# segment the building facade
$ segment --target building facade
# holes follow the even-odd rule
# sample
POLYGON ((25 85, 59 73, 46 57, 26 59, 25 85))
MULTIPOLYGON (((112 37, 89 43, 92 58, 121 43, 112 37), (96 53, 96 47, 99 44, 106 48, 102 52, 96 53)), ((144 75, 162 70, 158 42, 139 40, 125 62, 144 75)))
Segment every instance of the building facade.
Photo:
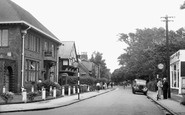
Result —
POLYGON ((77 73, 77 67, 75 67, 74 63, 78 63, 79 62, 78 57, 76 50, 76 46, 74 41, 62 41, 62 45, 59 48, 58 54, 59 58, 59 78, 58 80, 60 85, 68 84, 67 83, 67 77, 70 76, 75 76, 77 73))
POLYGON ((57 56, 58 48, 61 43, 57 37, 56 37, 36 19, 28 12, 13 2, 9 0, 1 0, 0 3, 0 93, 5 86, 6 91, 10 91, 15 93, 20 92, 22 88, 26 88, 29 84, 36 83, 40 80, 45 80, 49 79, 57 83, 58 64, 58 60, 57 56))
POLYGON ((178 51, 172 55, 170 57, 170 87, 172 91, 178 94, 180 94, 185 93, 185 50, 180 50, 178 51))

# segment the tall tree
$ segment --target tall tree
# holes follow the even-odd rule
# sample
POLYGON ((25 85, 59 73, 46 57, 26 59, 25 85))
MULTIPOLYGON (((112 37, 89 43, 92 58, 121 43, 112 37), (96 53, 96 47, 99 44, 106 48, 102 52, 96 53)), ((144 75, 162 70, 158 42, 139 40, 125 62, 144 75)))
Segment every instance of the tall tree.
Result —
POLYGON ((110 69, 107 68, 105 61, 102 56, 103 56, 103 54, 99 52, 93 52, 93 55, 92 53, 90 61, 94 63, 100 67, 100 76, 101 78, 105 78, 109 79, 110 73, 110 69))
MULTIPOLYGON (((126 73, 125 75, 138 77, 143 76, 147 77, 147 79, 151 79, 154 78, 157 72, 157 64, 160 63, 164 63, 165 65, 166 59, 166 44, 165 29, 163 28, 156 28, 148 29, 150 28, 147 28, 143 29, 136 29, 136 32, 127 34, 121 33, 120 36, 119 40, 125 43, 129 46, 125 49, 126 53, 122 54, 118 57, 119 64, 125 67, 124 69, 126 73)), ((185 47, 185 40, 183 34, 184 29, 180 28, 179 30, 175 31, 170 31, 169 34, 169 43, 170 55, 180 49, 184 49, 185 47)))

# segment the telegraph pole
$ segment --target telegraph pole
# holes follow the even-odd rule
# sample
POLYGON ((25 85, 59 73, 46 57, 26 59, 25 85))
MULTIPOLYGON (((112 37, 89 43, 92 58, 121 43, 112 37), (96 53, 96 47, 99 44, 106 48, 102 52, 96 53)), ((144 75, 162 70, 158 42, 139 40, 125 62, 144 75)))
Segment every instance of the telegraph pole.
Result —
POLYGON ((165 17, 160 17, 165 19, 161 21, 164 21, 166 25, 166 49, 167 47, 166 56, 166 60, 167 58, 166 63, 166 73, 169 86, 168 91, 168 98, 171 98, 171 94, 170 85, 171 84, 170 79, 170 63, 169 48, 169 43, 168 28, 168 23, 169 21, 173 21, 174 20, 169 20, 169 18, 174 18, 174 17, 166 15, 165 17))

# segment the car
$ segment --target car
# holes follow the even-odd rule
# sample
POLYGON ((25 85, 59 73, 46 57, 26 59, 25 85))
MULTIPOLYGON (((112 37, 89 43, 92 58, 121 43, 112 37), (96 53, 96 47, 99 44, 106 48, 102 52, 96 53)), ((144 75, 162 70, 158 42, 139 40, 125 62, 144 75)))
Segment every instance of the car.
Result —
POLYGON ((146 86, 146 80, 140 79, 134 79, 132 85, 132 93, 135 94, 136 92, 140 92, 144 94, 145 95, 147 95, 148 89, 146 86))

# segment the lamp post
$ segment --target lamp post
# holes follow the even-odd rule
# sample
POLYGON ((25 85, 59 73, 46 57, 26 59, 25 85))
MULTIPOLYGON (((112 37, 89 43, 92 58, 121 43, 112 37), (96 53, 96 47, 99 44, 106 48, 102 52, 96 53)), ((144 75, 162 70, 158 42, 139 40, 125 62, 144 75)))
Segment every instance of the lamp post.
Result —
POLYGON ((78 68, 79 63, 78 62, 74 62, 73 64, 76 69, 77 67, 77 71, 78 83, 77 92, 78 96, 78 100, 80 100, 80 79, 79 66, 78 68))

